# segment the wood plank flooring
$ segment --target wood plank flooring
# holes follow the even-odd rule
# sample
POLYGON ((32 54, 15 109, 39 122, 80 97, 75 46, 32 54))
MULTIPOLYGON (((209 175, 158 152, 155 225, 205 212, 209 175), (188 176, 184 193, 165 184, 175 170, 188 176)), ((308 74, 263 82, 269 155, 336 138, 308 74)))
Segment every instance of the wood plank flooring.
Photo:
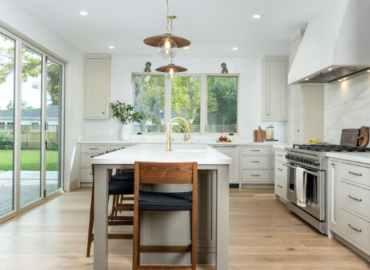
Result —
MULTIPOLYGON (((230 189, 230 219, 229 270, 351 270, 370 269, 370 264, 337 241, 321 235, 287 210, 284 204, 275 200, 271 189, 230 189)), ((85 258, 86 248, 89 204, 91 193, 90 189, 84 188, 60 196, 48 203, 5 225, 0 228, 0 270, 92 270, 93 257, 85 258)), ((109 269, 131 270, 132 240, 109 240, 109 269)), ((203 266, 199 265, 197 270, 212 270, 214 266, 203 266)), ((116 226, 113 230, 123 230, 116 226)))

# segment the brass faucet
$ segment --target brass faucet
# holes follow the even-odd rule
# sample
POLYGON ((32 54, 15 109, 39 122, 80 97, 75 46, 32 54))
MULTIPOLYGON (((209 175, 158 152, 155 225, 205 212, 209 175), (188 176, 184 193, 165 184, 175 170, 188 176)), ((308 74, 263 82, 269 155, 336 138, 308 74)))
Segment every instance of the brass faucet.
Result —
POLYGON ((177 117, 173 118, 168 122, 166 130, 166 151, 171 151, 171 135, 170 137, 171 129, 171 125, 173 121, 179 120, 185 123, 184 141, 186 141, 190 139, 190 128, 188 123, 187 120, 181 117, 177 117))

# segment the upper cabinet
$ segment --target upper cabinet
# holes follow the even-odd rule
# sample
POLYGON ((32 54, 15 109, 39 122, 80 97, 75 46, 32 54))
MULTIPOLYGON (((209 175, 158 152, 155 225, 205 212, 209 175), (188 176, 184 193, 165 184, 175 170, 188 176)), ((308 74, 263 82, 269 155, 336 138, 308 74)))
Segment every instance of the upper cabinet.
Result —
POLYGON ((264 56, 261 60, 262 72, 261 81, 262 91, 262 120, 281 121, 288 121, 288 86, 287 82, 289 61, 289 56, 264 56))
POLYGON ((111 56, 108 54, 85 54, 84 73, 84 119, 108 119, 109 115, 110 91, 111 69, 111 56))

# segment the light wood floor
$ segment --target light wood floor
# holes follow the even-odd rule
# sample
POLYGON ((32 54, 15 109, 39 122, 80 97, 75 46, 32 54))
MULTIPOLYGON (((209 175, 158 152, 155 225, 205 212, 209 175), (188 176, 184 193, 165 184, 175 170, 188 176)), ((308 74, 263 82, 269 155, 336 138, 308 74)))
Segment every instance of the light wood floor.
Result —
MULTIPOLYGON (((369 264, 340 243, 321 235, 287 210, 284 204, 275 200, 270 189, 231 189, 230 194, 230 221, 229 270, 347 270, 370 269, 369 264)), ((73 192, 65 194, 13 221, 0 227, 0 270, 59 270, 64 269, 83 270, 92 269, 93 258, 85 258, 89 205, 91 189, 80 189, 73 192)), ((109 240, 109 269, 131 270, 131 258, 132 240, 109 240)), ((198 270, 209 270, 215 268, 199 265, 198 270)))

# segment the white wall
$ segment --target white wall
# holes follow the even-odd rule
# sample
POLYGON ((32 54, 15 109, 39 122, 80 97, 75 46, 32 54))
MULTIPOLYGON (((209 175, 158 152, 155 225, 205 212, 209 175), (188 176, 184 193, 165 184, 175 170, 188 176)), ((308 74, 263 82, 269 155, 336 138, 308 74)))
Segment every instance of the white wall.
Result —
POLYGON ((0 0, 0 20, 16 30, 67 61, 66 79, 65 108, 66 109, 65 120, 66 124, 65 137, 65 189, 69 191, 70 185, 74 186, 77 182, 72 182, 79 177, 78 165, 75 161, 76 144, 80 139, 84 137, 84 123, 82 119, 83 89, 83 54, 61 36, 54 31, 33 14, 26 9, 20 4, 13 0, 0 0))
MULTIPOLYGON (((178 56, 173 60, 176 64, 187 68, 189 73, 221 73, 221 63, 226 62, 229 73, 240 73, 239 102, 239 135, 249 141, 253 141, 253 130, 257 129, 259 124, 263 130, 272 123, 275 128, 276 138, 283 142, 285 141, 285 122, 261 122, 261 71, 259 58, 183 58, 178 56)), ((166 65, 166 61, 159 57, 122 57, 114 56, 112 59, 111 101, 119 100, 126 103, 132 103, 132 93, 131 76, 132 72, 143 72, 145 67, 145 62, 152 62, 152 71, 161 66, 166 65)), ((118 135, 120 131, 120 125, 117 119, 101 120, 86 120, 86 139, 105 137, 109 134, 109 129, 113 129, 113 135, 118 135)), ((177 55, 182 55, 180 51, 177 55)))
POLYGON ((366 73, 362 75, 355 77, 343 82, 331 84, 325 86, 325 141, 336 144, 340 144, 341 131, 345 128, 359 128, 362 126, 370 126, 370 73, 366 73))

